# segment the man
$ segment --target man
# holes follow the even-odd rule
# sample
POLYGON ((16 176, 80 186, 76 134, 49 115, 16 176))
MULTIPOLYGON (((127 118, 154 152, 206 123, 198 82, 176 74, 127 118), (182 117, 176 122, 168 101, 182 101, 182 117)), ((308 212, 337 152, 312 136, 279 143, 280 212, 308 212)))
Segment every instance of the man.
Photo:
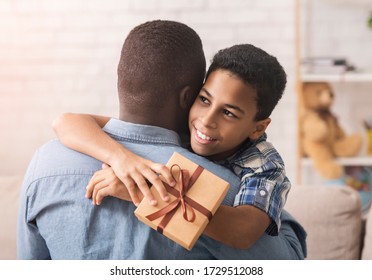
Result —
MULTIPOLYGON (((281 233, 275 237, 265 235, 248 250, 239 250, 222 244, 204 235, 199 239, 192 251, 188 251, 137 220, 133 213, 135 207, 133 203, 108 197, 100 207, 96 207, 84 197, 85 188, 94 172, 100 169, 101 163, 92 158, 65 148, 57 140, 48 143, 38 150, 28 168, 21 195, 18 228, 18 257, 22 259, 268 259, 304 259, 304 231, 286 212, 283 216, 281 233)), ((179 135, 183 134, 187 128, 187 118, 190 107, 202 84, 205 72, 205 60, 200 39, 192 29, 185 25, 177 22, 156 20, 138 26, 131 31, 124 43, 118 69, 118 87, 120 107, 120 120, 110 120, 104 128, 112 137, 137 154, 157 162, 166 163, 175 150, 228 181, 231 187, 223 203, 231 206, 238 189, 239 179, 229 171, 181 148, 179 135)))

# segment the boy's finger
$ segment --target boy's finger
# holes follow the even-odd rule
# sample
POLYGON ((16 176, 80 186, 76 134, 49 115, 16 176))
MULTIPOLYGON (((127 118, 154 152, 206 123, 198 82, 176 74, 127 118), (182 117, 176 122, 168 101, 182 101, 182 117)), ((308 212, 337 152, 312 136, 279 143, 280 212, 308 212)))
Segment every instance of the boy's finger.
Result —
POLYGON ((94 201, 92 201, 95 206, 96 204, 96 197, 98 192, 102 189, 107 187, 108 185, 108 183, 104 180, 103 180, 99 182, 93 186, 92 199, 94 201))
POLYGON ((143 169, 143 174, 154 187, 155 187, 163 201, 169 201, 170 198, 168 193, 161 180, 158 175, 155 174, 152 170, 148 169, 144 170, 143 169))
POLYGON ((86 187, 86 192, 85 197, 87 198, 91 198, 92 196, 93 190, 95 185, 104 179, 99 176, 96 172, 91 179, 86 187))
POLYGON ((173 176, 170 171, 165 165, 161 164, 160 164, 155 163, 151 164, 151 169, 155 172, 161 175, 165 181, 167 183, 171 186, 175 186, 176 182, 173 176))
POLYGON ((135 182, 136 183, 138 188, 142 193, 144 197, 150 204, 151 205, 157 205, 157 202, 152 193, 142 174, 141 174, 137 172, 133 174, 132 173, 132 177, 135 182))
POLYGON ((96 205, 100 205, 101 204, 104 197, 109 196, 111 195, 110 190, 110 188, 106 187, 107 188, 103 188, 99 190, 96 194, 95 199, 95 203, 96 205))
POLYGON ((132 200, 135 205, 138 206, 140 202, 140 200, 137 193, 137 186, 132 179, 124 178, 126 179, 121 180, 124 184, 125 185, 132 200))

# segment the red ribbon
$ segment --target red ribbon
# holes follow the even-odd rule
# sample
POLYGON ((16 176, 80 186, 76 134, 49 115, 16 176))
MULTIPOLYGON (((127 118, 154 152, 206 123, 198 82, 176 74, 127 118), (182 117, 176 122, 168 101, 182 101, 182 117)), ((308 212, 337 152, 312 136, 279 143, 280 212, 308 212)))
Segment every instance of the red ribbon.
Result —
POLYGON ((170 169, 174 178, 173 169, 175 167, 179 168, 178 180, 174 179, 178 182, 179 187, 178 191, 168 185, 164 183, 165 186, 168 192, 177 197, 178 198, 163 208, 153 213, 146 216, 146 218, 152 221, 163 216, 163 218, 157 227, 157 232, 163 233, 164 228, 169 222, 180 206, 183 214, 184 219, 189 222, 193 222, 195 219, 195 209, 206 216, 210 220, 213 215, 210 211, 195 201, 190 198, 186 196, 187 191, 192 187, 204 169, 199 165, 190 178, 188 170, 181 169, 180 165, 173 164, 170 169), (188 215, 188 207, 192 215, 189 219, 188 215))

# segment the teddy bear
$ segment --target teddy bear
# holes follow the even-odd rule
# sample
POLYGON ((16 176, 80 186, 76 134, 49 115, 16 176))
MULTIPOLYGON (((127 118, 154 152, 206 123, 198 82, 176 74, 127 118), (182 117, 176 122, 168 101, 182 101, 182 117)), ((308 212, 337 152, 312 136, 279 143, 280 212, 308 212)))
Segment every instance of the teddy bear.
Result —
POLYGON ((338 179, 344 175, 344 168, 336 161, 336 157, 349 157, 354 156, 359 153, 362 143, 362 137, 355 133, 348 136, 339 124, 336 116, 331 110, 334 99, 334 95, 330 84, 325 82, 309 82, 303 84, 302 96, 303 106, 303 114, 301 120, 301 125, 302 153, 310 158, 316 171, 323 177, 327 179, 338 179))

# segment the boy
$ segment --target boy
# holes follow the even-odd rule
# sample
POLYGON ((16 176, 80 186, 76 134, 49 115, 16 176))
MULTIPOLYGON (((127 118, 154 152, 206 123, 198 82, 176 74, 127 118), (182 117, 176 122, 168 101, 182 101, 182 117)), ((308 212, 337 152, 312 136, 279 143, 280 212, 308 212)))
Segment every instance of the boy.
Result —
MULTIPOLYGON (((271 120, 269 116, 283 94, 286 83, 286 74, 276 59, 260 49, 251 45, 243 44, 221 50, 214 57, 206 76, 206 80, 190 111, 189 120, 190 144, 193 151, 230 169, 241 178, 240 190, 235 199, 234 207, 225 208, 221 215, 228 221, 230 226, 210 220, 204 234, 228 245, 239 248, 248 248, 256 242, 264 232, 270 235, 277 235, 280 228, 280 216, 290 188, 290 183, 285 174, 283 161, 273 146, 266 141, 265 131, 271 120)), ((104 117, 78 116, 69 114, 63 117, 55 123, 54 127, 62 143, 70 147, 95 157, 109 164, 112 168, 105 168, 94 175, 87 187, 87 197, 93 196, 93 203, 100 204, 103 197, 109 195, 125 199, 129 199, 125 189, 114 175, 120 173, 123 166, 130 170, 136 165, 128 159, 133 159, 140 167, 134 167, 132 179, 139 187, 147 179, 154 184, 155 172, 164 176, 168 183, 172 183, 170 174, 163 166, 155 164, 122 150, 118 153, 112 140, 98 128, 102 127, 109 119, 104 117), (88 139, 91 134, 100 139, 94 146, 90 140, 90 149, 85 148, 81 139, 88 139), (97 123, 93 130, 92 121, 97 123), (123 153, 127 155, 119 159, 123 153)), ((167 200, 166 193, 156 186, 163 199, 167 200)), ((142 187, 141 190, 146 198, 146 188, 142 187)), ((127 183, 123 180, 124 185, 129 189, 127 183)), ((136 204, 136 199, 131 196, 136 204)))

